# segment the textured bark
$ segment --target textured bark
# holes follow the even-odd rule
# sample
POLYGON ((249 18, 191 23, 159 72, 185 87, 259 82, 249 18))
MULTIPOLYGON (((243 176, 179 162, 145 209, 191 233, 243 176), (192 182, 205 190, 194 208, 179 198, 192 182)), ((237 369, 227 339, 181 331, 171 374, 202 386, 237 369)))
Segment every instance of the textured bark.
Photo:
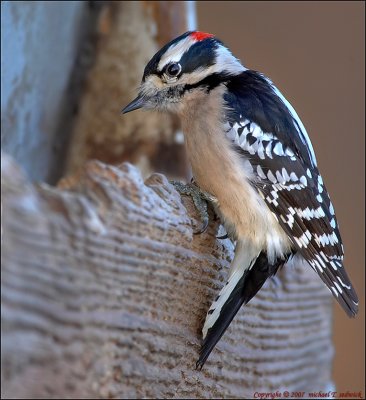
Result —
POLYGON ((201 371, 194 369, 200 342, 200 333, 207 309, 224 283, 233 254, 230 240, 216 240, 218 222, 211 222, 207 233, 193 236, 191 216, 196 223, 196 214, 188 197, 180 197, 164 176, 155 174, 144 183, 137 169, 126 163, 119 168, 92 161, 88 163, 78 176, 65 180, 56 188, 45 185, 33 186, 27 182, 10 158, 2 156, 2 344, 1 361, 2 397, 23 397, 56 398, 61 397, 162 398, 253 397, 254 392, 285 390, 324 390, 331 382, 331 362, 333 354, 331 339, 331 300, 328 291, 310 268, 299 264, 293 268, 283 268, 278 275, 278 282, 269 281, 251 303, 241 310, 201 371))
POLYGON ((86 88, 80 102, 79 112, 76 118, 67 163, 67 173, 73 173, 89 159, 96 159, 116 165, 129 161, 139 166, 145 177, 153 171, 168 173, 172 177, 186 177, 189 171, 178 123, 176 117, 151 112, 147 113, 137 112, 121 116, 121 109, 136 97, 144 69, 148 61, 161 46, 187 30, 186 2, 141 1, 143 2, 107 2, 100 13, 98 42, 95 63, 88 75, 86 88))

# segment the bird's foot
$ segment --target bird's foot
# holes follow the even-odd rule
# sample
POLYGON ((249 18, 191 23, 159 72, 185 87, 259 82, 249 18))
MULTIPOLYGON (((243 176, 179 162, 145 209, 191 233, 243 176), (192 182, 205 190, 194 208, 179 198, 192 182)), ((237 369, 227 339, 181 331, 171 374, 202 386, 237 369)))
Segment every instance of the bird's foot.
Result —
POLYGON ((212 202, 216 199, 207 192, 203 191, 193 182, 185 184, 181 182, 177 181, 169 181, 181 195, 191 196, 195 207, 199 214, 202 224, 200 228, 193 232, 195 234, 200 234, 206 231, 209 223, 208 204, 212 202))

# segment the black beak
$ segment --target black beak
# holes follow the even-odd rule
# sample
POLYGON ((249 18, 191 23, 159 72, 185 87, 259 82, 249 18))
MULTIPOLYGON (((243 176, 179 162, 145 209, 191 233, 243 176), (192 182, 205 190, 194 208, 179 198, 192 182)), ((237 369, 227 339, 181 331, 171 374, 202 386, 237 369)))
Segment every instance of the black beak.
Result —
POLYGON ((130 103, 123 109, 122 109, 121 113, 123 114, 139 109, 143 107, 145 103, 145 99, 141 96, 139 95, 130 103))

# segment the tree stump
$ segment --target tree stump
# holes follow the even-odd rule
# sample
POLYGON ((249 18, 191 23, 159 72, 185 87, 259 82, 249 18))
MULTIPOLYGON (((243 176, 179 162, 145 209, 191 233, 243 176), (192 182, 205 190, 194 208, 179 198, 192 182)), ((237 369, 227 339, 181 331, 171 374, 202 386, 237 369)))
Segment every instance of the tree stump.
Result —
POLYGON ((242 308, 201 371, 194 370, 201 339, 201 330, 208 307, 224 283, 233 254, 233 246, 230 240, 217 240, 218 221, 211 222, 207 233, 193 236, 192 220, 198 224, 197 215, 188 196, 181 198, 163 175, 155 174, 144 182, 138 170, 127 163, 118 168, 95 161, 89 161, 78 174, 61 182, 58 187, 29 184, 11 158, 2 155, 2 284, 2 328, 1 377, 2 397, 23 398, 96 398, 211 398, 254 397, 256 392, 326 390, 331 384, 331 365, 333 350, 331 339, 332 327, 331 295, 309 266, 298 264, 280 270, 277 281, 268 281, 259 293, 246 307, 242 308))

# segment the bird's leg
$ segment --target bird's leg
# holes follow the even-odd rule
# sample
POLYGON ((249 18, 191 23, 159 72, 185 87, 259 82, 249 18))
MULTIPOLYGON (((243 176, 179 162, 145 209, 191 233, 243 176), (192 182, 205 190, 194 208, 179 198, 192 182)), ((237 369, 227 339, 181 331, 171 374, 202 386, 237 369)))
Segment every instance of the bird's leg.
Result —
POLYGON ((177 181, 169 181, 181 195, 186 195, 191 196, 195 207, 199 214, 200 218, 202 222, 202 226, 198 230, 194 231, 194 234, 200 234, 206 231, 209 221, 208 207, 208 203, 214 202, 215 198, 211 195, 201 189, 193 182, 185 184, 181 182, 177 181))

